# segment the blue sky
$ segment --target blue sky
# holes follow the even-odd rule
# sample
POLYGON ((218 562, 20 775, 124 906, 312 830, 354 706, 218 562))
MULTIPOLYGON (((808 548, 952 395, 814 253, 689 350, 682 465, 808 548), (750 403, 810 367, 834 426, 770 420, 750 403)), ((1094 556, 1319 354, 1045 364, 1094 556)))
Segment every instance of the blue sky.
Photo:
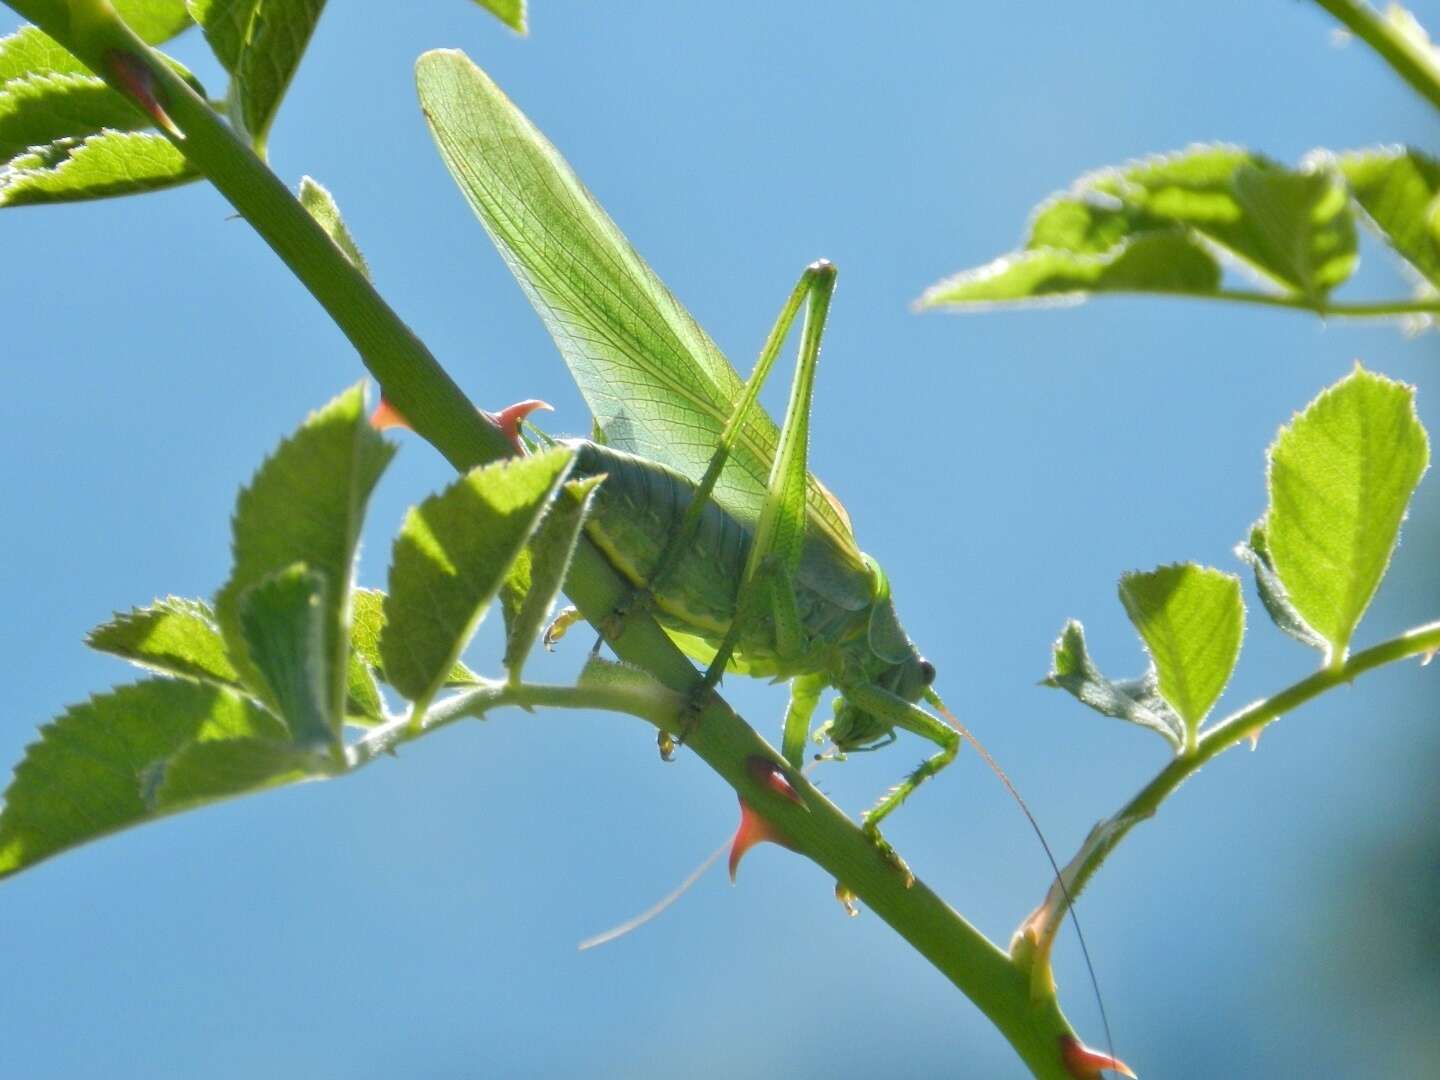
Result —
MULTIPOLYGON (((1031 206, 1085 170, 1200 141, 1230 140, 1292 162, 1312 148, 1437 142, 1435 118, 1359 45, 1340 46, 1309 4, 1073 5, 585 5, 533 0, 531 38, 518 40, 472 5, 451 3, 329 10, 270 140, 272 166, 292 184, 308 172, 332 189, 386 296, 480 405, 541 396, 557 406, 551 430, 584 433, 590 423, 556 352, 443 169, 416 106, 411 64, 427 47, 463 47, 551 137, 634 243, 743 370, 803 265, 823 255, 841 268, 813 415, 811 462, 850 509, 861 544, 886 566, 907 629, 940 670, 940 690, 1009 771, 1062 854, 1161 767, 1163 744, 1036 685, 1065 618, 1082 618, 1102 667, 1134 674, 1143 658, 1114 592, 1120 572, 1188 558, 1237 571, 1230 548, 1264 507, 1263 454, 1277 426, 1356 361, 1419 385, 1422 419, 1440 432, 1440 354, 1433 335, 1180 301, 1109 300, 1076 309, 958 317, 909 311, 925 285, 1014 247, 1031 206)), ((734 889, 716 872, 656 924, 606 949, 577 955, 575 942, 641 909, 673 885, 734 827, 734 795, 690 756, 662 768, 649 729, 621 717, 512 714, 444 733, 353 779, 274 792, 150 826, 60 857, 0 889, 0 1037, 7 1074, 29 1077, 364 1077, 1021 1075, 1018 1062, 980 1016, 873 916, 845 919, 818 869, 774 847, 751 854, 734 889)), ((281 434, 363 372, 352 351, 308 295, 212 190, 196 185, 148 197, 0 215, 8 385, 0 405, 9 527, 0 532, 1 640, 9 705, 0 721, 0 762, 16 762, 39 723, 129 674, 80 645, 87 628, 155 595, 210 595, 228 573, 228 517, 235 492, 281 434)), ((1380 999, 1391 973, 1344 959, 1370 854, 1432 807, 1436 671, 1407 664, 1284 719, 1259 746, 1219 758, 1128 840, 1084 898, 1082 912, 1120 1050, 1148 1077, 1376 1075, 1377 1062, 1404 1070, 1380 999)), ((996 780, 968 754, 892 819, 889 835, 927 881, 989 935, 1003 940, 1044 891, 1049 868, 996 780)), ((1357 639, 1369 643, 1440 612, 1435 478, 1425 481, 1389 580, 1357 639)), ((378 585, 403 508, 449 480, 439 456, 409 438, 372 504, 359 580, 378 585)), ((1272 629, 1251 596, 1246 648, 1221 708, 1233 708, 1301 677, 1313 658, 1272 629)), ((826 791, 857 813, 926 752, 907 740, 821 773, 826 791)), ((1351 298, 1400 296, 1409 286, 1368 237, 1351 298)), ((1084 974, 1069 943, 1059 957, 1065 1003, 1084 1034, 1100 1037, 1084 974)), ((728 695, 765 733, 777 730, 784 691, 731 679, 728 695)), ((578 669, 586 647, 579 634, 538 673, 560 680, 578 669)), ((175 49, 214 88, 222 82, 196 37, 175 49)), ((481 671, 499 669, 494 628, 484 628, 468 658, 481 671)), ((1440 27, 1440 4, 1416 10, 1440 27)))

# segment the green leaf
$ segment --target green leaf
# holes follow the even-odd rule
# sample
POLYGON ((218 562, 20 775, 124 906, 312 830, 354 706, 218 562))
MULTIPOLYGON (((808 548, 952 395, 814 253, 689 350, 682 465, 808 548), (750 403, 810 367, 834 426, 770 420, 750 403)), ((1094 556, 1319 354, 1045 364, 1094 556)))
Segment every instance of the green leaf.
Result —
MULTIPOLYGON (((300 563, 270 575, 240 595, 239 618, 250 658, 267 682, 269 700, 276 702, 296 747, 309 752, 340 751, 343 714, 337 707, 342 701, 331 701, 330 653, 327 648, 328 614, 326 577, 300 563)), ((348 657, 345 677, 348 683, 348 657)))
POLYGON ((1177 154, 1150 159, 1121 171, 1101 175, 1096 189, 1116 197, 1143 220, 1187 225, 1286 289, 1317 300, 1350 275, 1355 265, 1355 230, 1344 188, 1328 167, 1302 171, 1289 170, 1257 154, 1232 146, 1199 146, 1177 154))
POLYGON ((1312 300, 1323 300, 1332 288, 1348 279, 1357 264, 1355 226, 1345 189, 1328 170, 1305 173, 1250 167, 1237 170, 1232 185, 1243 216, 1237 227, 1209 231, 1218 239, 1225 234, 1232 250, 1257 268, 1312 300))
POLYGON ((338 773, 338 767, 326 757, 305 751, 288 742, 246 737, 222 741, 199 741, 188 744, 167 761, 155 781, 152 800, 157 810, 168 812, 194 808, 207 802, 306 780, 327 778, 338 773))
POLYGON ((241 623, 244 594, 271 575, 300 563, 325 579, 324 617, 326 717, 343 716, 349 652, 348 593, 360 528, 369 494, 396 450, 370 427, 364 416, 362 387, 356 385, 310 416, 296 433, 283 441, 240 493, 232 523, 234 564, 230 579, 216 598, 216 615, 232 662, 249 688, 279 711, 279 703, 269 682, 251 656, 250 643, 241 623))
POLYGON ((1236 665, 1244 632, 1244 609, 1239 578, 1215 569, 1191 564, 1175 564, 1146 573, 1132 572, 1121 577, 1119 596, 1155 664, 1160 695, 1184 721, 1187 747, 1193 747, 1199 727, 1224 689, 1236 665))
POLYGON ((191 0, 190 9, 223 66, 232 74, 231 115, 257 146, 263 146, 279 105, 300 62, 324 6, 324 0, 191 0))
POLYGON ((347 662, 347 678, 346 723, 369 728, 382 723, 387 719, 385 706, 373 670, 352 650, 347 662))
POLYGON ((249 27, 246 46, 241 54, 235 76, 244 128, 258 144, 263 144, 280 103, 300 62, 324 5, 324 0, 262 0, 256 7, 249 27))
POLYGON ((1276 573, 1269 552, 1263 519, 1252 526, 1248 539, 1238 544, 1234 550, 1237 556, 1250 567, 1254 573, 1258 594, 1267 613, 1278 628, 1300 642, 1323 652, 1329 651, 1327 641, 1307 624, 1291 602, 1283 584, 1276 573))
POLYGON ((504 660, 511 682, 518 682, 536 638, 549 616, 569 568, 582 527, 600 477, 589 477, 564 484, 522 555, 511 566, 501 587, 502 612, 506 615, 506 647, 504 660))
POLYGON ((971 271, 963 272, 928 288, 918 301, 920 309, 959 304, 977 310, 993 305, 1023 303, 1051 303, 1067 299, 1078 301, 1092 294, 1112 292, 1157 292, 1199 295, 1212 294, 1220 287, 1221 271, 1213 258, 1184 232, 1175 230, 1143 233, 1122 240, 1100 254, 1082 254, 1055 248, 1039 248, 1015 253, 971 271))
POLYGON ((1116 682, 1105 677, 1090 658, 1082 624, 1076 620, 1069 620, 1052 648, 1052 667, 1042 684, 1067 691, 1087 706, 1104 715, 1122 719, 1157 732, 1178 751, 1184 740, 1184 724, 1171 707, 1159 696, 1153 667, 1142 679, 1116 682))
POLYGON ((111 0, 116 11, 137 35, 151 45, 167 41, 193 24, 185 0, 111 0))
POLYGON ((187 182, 199 176, 181 153, 163 136, 146 132, 105 132, 80 141, 63 139, 20 155, 0 170, 0 207, 83 200, 152 191, 187 182))
POLYGON ((479 467, 408 512, 393 550, 380 651, 387 680, 414 705, 418 719, 447 677, 503 581, 511 564, 524 548, 573 462, 573 452, 559 447, 540 454, 479 467))
POLYGON ((85 641, 90 647, 128 660, 143 668, 238 687, 238 676, 225 653, 225 647, 209 606, 202 601, 167 596, 148 606, 120 614, 91 631, 85 641))
MULTIPOLYGON (((387 682, 379 642, 386 624, 384 606, 386 595, 382 590, 362 588, 352 590, 351 636, 352 656, 380 679, 387 682)), ((464 664, 458 661, 452 667, 445 681, 444 686, 473 686, 485 681, 464 664)))
POLYGON ((1369 223, 1391 248, 1433 286, 1440 287, 1440 232, 1436 228, 1436 215, 1440 205, 1440 161, 1411 148, 1386 148, 1345 154, 1338 159, 1338 166, 1345 177, 1356 200, 1364 210, 1369 223))
POLYGON ((303 176, 300 183, 299 202, 322 227, 346 257, 368 280, 371 276, 367 263, 340 215, 339 208, 329 191, 309 176, 303 176))
POLYGON ((1079 299, 1094 293, 1159 291, 1193 295, 1214 294, 1220 286, 1219 270, 1206 248, 1225 253, 1284 288, 1317 304, 1352 273, 1357 261, 1355 229, 1345 188, 1329 164, 1318 160, 1303 170, 1290 170, 1239 147, 1201 146, 1084 176, 1071 191, 1050 198, 1037 209, 1023 250, 935 285, 918 302, 923 307, 1013 302, 1060 294, 1079 299))
POLYGON ((31 147, 44 145, 65 137, 82 138, 106 129, 126 131, 152 126, 150 118, 99 78, 91 75, 49 73, 23 76, 4 83, 0 88, 0 158, 9 159, 31 147))
MULTIPOLYGON (((421 56, 416 78, 424 112, 447 166, 557 344, 609 445, 669 465, 695 482, 701 479, 744 384, 715 344, 640 257, 551 144, 482 71, 457 51, 435 51, 421 56)), ((807 544, 817 552, 811 567, 830 568, 822 584, 834 602, 856 609, 870 605, 870 578, 841 505, 811 476, 809 480, 807 544)), ((757 522, 779 436, 771 418, 752 408, 713 494, 718 503, 743 522, 757 522)))
POLYGON ((208 43, 225 70, 233 74, 243 51, 250 22, 261 0, 188 0, 187 8, 194 21, 199 24, 208 43))
POLYGON ((527 23, 526 0, 475 0, 479 5, 489 11, 507 26, 523 35, 527 33, 527 23))
POLYGON ((1269 503, 1265 533, 1274 569, 1299 615, 1329 644, 1327 663, 1343 663, 1351 637, 1387 568, 1411 494, 1429 463, 1428 438, 1415 413, 1414 388, 1357 367, 1351 374, 1321 394, 1281 432, 1269 450, 1269 503))
POLYGON ((52 38, 35 26, 24 25, 15 32, 0 38, 0 84, 29 75, 45 73, 91 74, 86 65, 52 38))
POLYGON ((18 871, 62 850, 160 815, 153 796, 169 758, 190 743, 253 737, 284 740, 286 734, 280 722, 243 697, 222 687, 183 680, 157 679, 121 688, 74 707, 43 729, 17 768, 0 815, 0 878, 18 871))

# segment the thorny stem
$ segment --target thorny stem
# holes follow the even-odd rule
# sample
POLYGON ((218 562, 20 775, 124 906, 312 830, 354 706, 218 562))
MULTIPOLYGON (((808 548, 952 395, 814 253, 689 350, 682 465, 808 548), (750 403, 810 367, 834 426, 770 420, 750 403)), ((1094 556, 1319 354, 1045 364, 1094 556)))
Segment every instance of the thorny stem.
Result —
MULTIPOLYGON (((6 0, 123 93, 104 63, 108 50, 122 49, 146 65, 164 97, 167 110, 184 137, 171 141, 264 238, 352 341, 364 362, 417 433, 435 446, 455 468, 464 470, 512 452, 498 428, 477 412, 445 371, 258 156, 107 7, 86 0, 90 21, 72 26, 68 6, 42 0, 6 0)), ((801 853, 841 882, 974 1002, 1011 1044, 1033 1075, 1044 1080, 1070 1080, 1060 1049, 1073 1034, 1053 994, 1032 1001, 1027 972, 918 880, 909 888, 906 879, 848 817, 796 772, 786 773, 803 806, 780 797, 753 773, 756 758, 784 770, 782 758, 713 692, 690 731, 687 745, 801 853)), ((692 692, 700 676, 647 612, 632 610, 623 617, 620 634, 610 643, 618 655, 681 694, 692 692)), ((593 625, 612 618, 629 588, 592 544, 583 541, 577 548, 565 590, 593 625)), ((449 711, 518 701, 517 692, 530 695, 532 704, 576 705, 581 697, 558 688, 481 688, 473 700, 441 703, 421 730, 431 730, 460 716, 449 711)), ((357 765, 406 739, 406 733, 389 724, 353 749, 357 765)), ((650 706, 618 698, 610 704, 659 723, 650 706)), ((679 723, 673 712, 666 725, 679 723)))
POLYGON ((1375 11, 1370 5, 1359 0, 1314 0, 1318 5, 1336 18, 1349 30, 1375 50, 1395 72, 1435 107, 1440 109, 1440 69, 1430 48, 1406 33, 1395 23, 1375 11))
POLYGON ((1323 668, 1271 697, 1242 708, 1211 727, 1201 737, 1193 750, 1176 757, 1119 811, 1096 826, 1063 872, 1065 890, 1054 884, 1041 907, 1024 923, 1017 934, 1017 944, 1029 943, 1044 963, 1064 918, 1066 891, 1073 902, 1113 850, 1134 826, 1154 815, 1162 803, 1186 780, 1220 752, 1257 735, 1268 724, 1330 690, 1382 665, 1417 656, 1427 656, 1440 650, 1440 622, 1432 622, 1413 629, 1380 644, 1354 654, 1337 666, 1323 668))

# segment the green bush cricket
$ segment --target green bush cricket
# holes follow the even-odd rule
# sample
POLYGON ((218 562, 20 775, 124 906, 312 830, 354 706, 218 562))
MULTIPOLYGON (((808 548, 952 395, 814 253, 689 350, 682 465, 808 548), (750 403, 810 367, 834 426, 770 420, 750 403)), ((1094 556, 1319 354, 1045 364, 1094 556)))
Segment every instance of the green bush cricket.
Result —
POLYGON ((585 531, 687 654, 708 665, 701 689, 712 688, 726 670, 790 680, 790 701, 783 726, 782 753, 790 768, 799 769, 814 712, 827 686, 839 692, 833 717, 816 732, 842 754, 893 742, 897 728, 919 735, 940 747, 865 814, 864 830, 910 880, 909 871, 880 836, 879 825, 924 781, 953 762, 963 738, 973 743, 1019 804, 1039 838, 1063 891, 1063 877, 1037 824, 1009 780, 969 732, 956 723, 931 685, 935 674, 900 626, 883 572, 858 548, 844 508, 807 470, 808 418, 821 340, 835 281, 834 267, 821 261, 806 269, 767 338, 748 385, 644 261, 547 139, 481 70, 459 53, 440 51, 423 56, 416 74, 424 113, 447 167, 555 341, 593 416, 598 441, 574 441, 577 474, 604 475, 585 531), (807 309, 783 433, 755 400, 802 304, 807 309), (921 700, 943 713, 949 725, 919 706, 921 700))
POLYGON ((920 657, 896 617, 885 576, 857 545, 844 510, 805 467, 811 390, 835 274, 827 262, 806 269, 769 334, 748 387, 702 329, 645 263, 552 146, 485 74, 457 54, 437 53, 421 61, 420 96, 443 159, 554 338, 589 406, 604 443, 578 443, 578 472, 605 473, 586 532, 639 591, 687 653, 709 664, 704 684, 712 687, 726 670, 792 680, 781 753, 798 769, 814 712, 826 686, 840 692, 833 717, 822 728, 839 753, 885 744, 899 728, 921 736, 940 748, 866 814, 865 830, 882 847, 878 826, 921 783, 955 759, 961 734, 917 705, 922 698, 940 708, 932 667, 920 657), (808 307, 783 435, 754 400, 802 306, 808 307))

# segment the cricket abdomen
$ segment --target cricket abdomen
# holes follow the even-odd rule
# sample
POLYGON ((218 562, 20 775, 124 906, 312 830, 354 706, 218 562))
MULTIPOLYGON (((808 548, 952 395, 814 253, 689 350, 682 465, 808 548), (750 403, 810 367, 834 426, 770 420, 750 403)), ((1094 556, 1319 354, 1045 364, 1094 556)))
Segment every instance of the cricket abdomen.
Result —
MULTIPOLYGON (((718 646, 735 617, 737 594, 752 542, 752 530, 716 503, 708 500, 702 509, 694 540, 680 553, 661 582, 651 582, 668 542, 679 530, 696 492, 690 479, 664 465, 585 440, 565 440, 577 454, 573 474, 579 476, 605 475, 585 524, 586 533, 608 559, 633 585, 651 588, 657 613, 669 628, 718 646)), ((864 628, 864 614, 835 605, 806 585, 804 564, 794 584, 800 617, 808 640, 836 643, 864 628)), ((815 668, 809 658, 779 658, 769 614, 761 612, 743 631, 735 654, 743 666, 757 674, 788 674, 815 668)))

